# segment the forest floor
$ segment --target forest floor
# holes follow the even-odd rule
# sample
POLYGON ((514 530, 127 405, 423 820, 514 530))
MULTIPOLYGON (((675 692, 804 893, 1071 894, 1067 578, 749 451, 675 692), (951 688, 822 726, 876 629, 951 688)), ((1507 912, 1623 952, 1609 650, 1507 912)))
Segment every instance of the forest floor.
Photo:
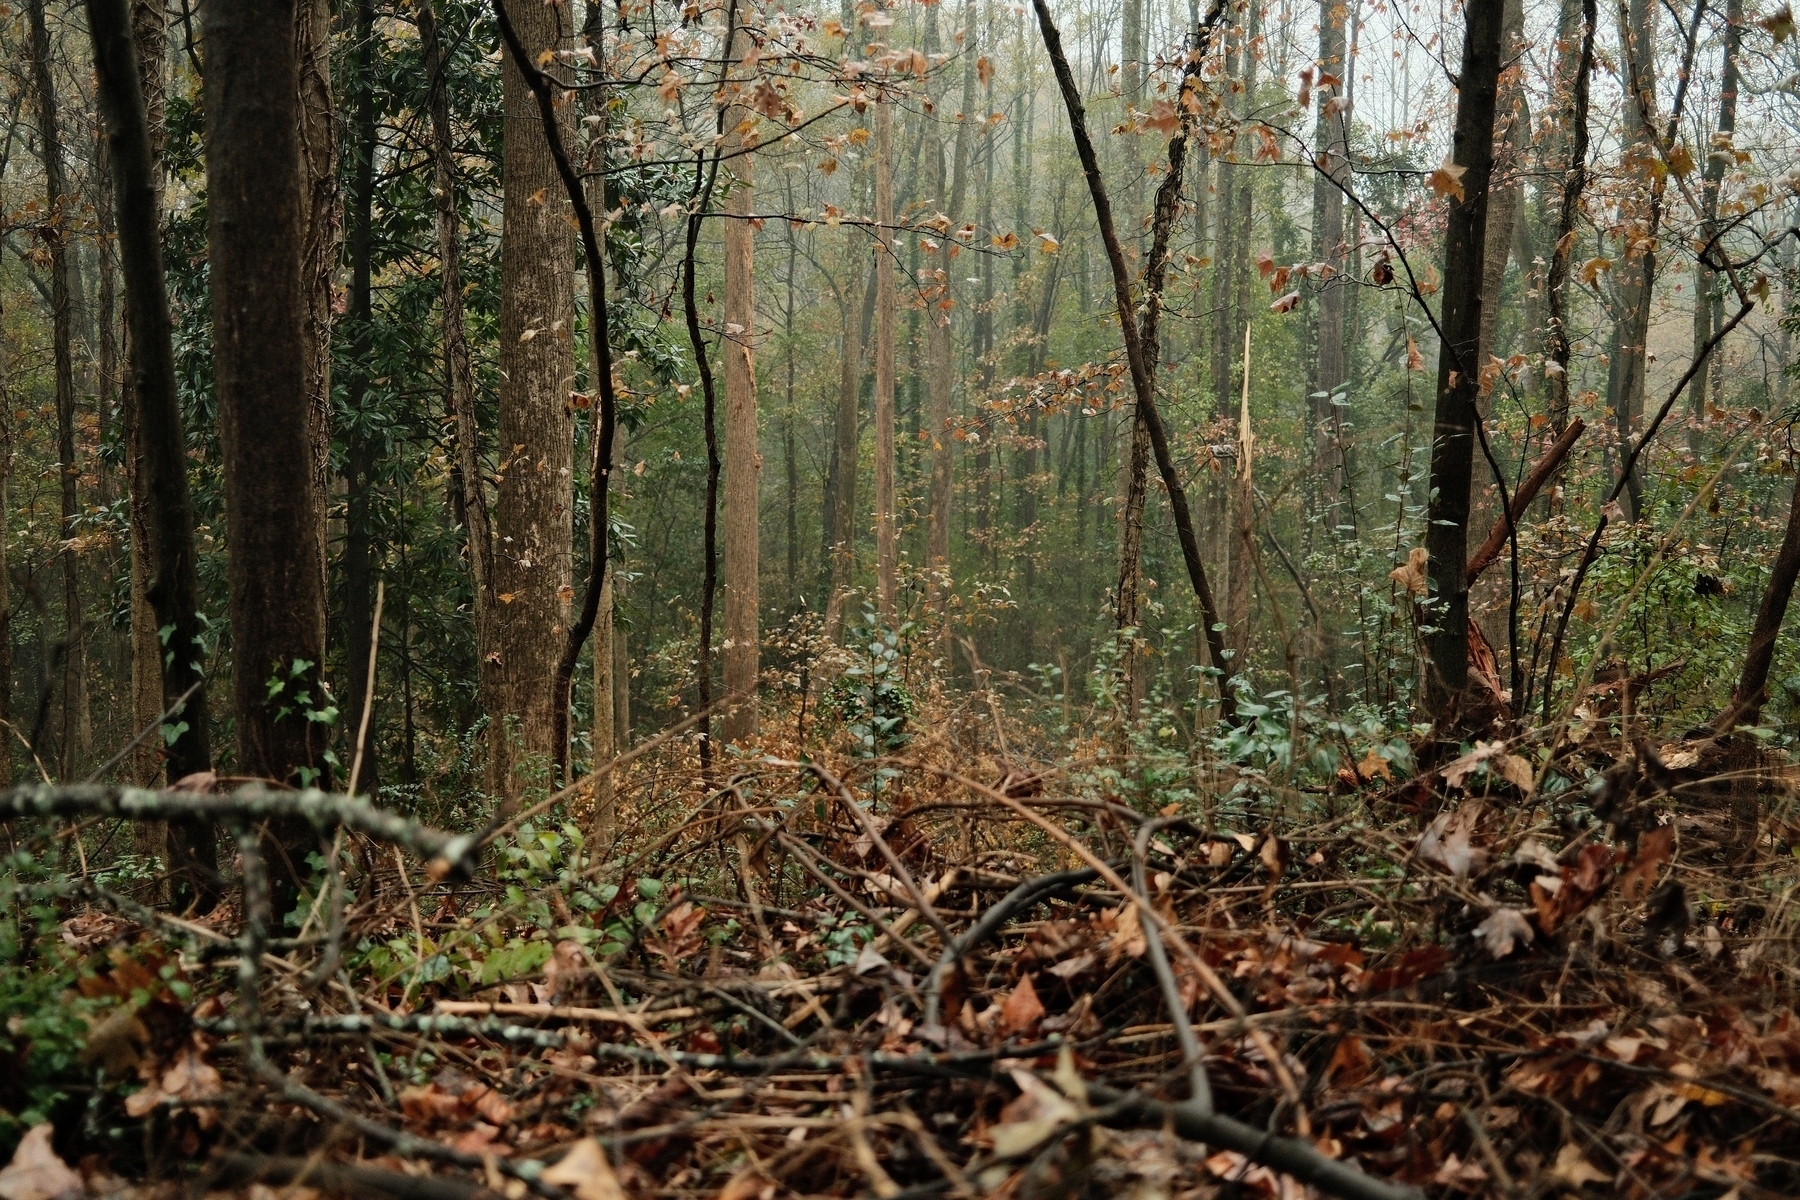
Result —
POLYGON ((90 821, 79 874, 39 907, 38 969, 0 985, 13 1061, 0 1106, 41 1115, 0 1177, 0 1200, 249 1191, 262 1200, 326 1192, 434 1200, 660 1197, 1168 1197, 1342 1195, 1767 1197, 1800 1195, 1800 1021, 1795 1017, 1800 837, 1788 772, 1755 749, 1647 744, 1602 716, 1568 738, 1478 742, 1423 772, 1394 749, 1345 743, 1335 783, 1304 790, 1269 772, 1122 747, 1115 730, 1073 734, 1041 762, 1024 748, 1043 742, 988 692, 924 697, 908 743, 879 758, 838 753, 851 739, 766 727, 762 755, 729 759, 703 785, 691 741, 669 740, 617 771, 618 826, 606 840, 585 797, 508 830, 468 878, 446 877, 363 834, 339 835, 344 889, 302 899, 303 915, 246 960, 241 901, 191 921, 132 903, 133 880, 101 867, 90 821), (1203 1057, 1192 1073, 1170 1013, 1178 1008, 1203 1057))

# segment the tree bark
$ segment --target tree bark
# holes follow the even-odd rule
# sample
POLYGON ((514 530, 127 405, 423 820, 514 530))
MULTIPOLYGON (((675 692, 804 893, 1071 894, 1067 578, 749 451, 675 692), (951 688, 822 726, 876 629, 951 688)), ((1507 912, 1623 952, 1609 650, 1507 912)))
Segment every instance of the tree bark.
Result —
MULTIPOLYGON (((127 368, 121 389, 121 419, 129 500, 131 682, 133 725, 142 730, 162 713, 162 655, 156 616, 147 595, 150 575, 149 519, 142 500, 148 487, 139 440, 139 406, 133 369, 127 368)), ((151 159, 150 174, 160 215, 166 85, 167 9, 159 0, 131 0, 130 13, 141 98, 146 116, 151 159)), ((130 758, 129 776, 140 786, 152 786, 162 773, 162 754, 157 739, 146 739, 130 758)), ((147 854, 166 854, 165 832, 157 821, 133 826, 138 850, 147 854)), ((131 354, 128 316, 126 354, 131 354)))
POLYGON ((67 207, 69 196, 43 0, 30 0, 27 7, 33 78, 38 109, 40 148, 45 176, 47 222, 43 228, 51 257, 52 356, 57 428, 61 522, 64 617, 62 665, 59 686, 61 701, 60 773, 65 777, 75 776, 90 753, 91 719, 88 710, 85 635, 75 534, 79 510, 76 481, 79 475, 74 432, 76 393, 72 359, 73 307, 68 232, 74 215, 67 207))
POLYGON ((1331 271, 1318 287, 1314 336, 1315 362, 1311 402, 1312 436, 1323 492, 1321 509, 1327 534, 1334 539, 1343 520, 1341 503, 1345 489, 1342 435, 1338 409, 1332 400, 1347 381, 1345 346, 1346 253, 1343 187, 1349 185, 1348 115, 1331 103, 1344 97, 1352 67, 1346 52, 1346 8, 1343 0, 1320 0, 1318 72, 1345 81, 1332 86, 1320 77, 1317 90, 1318 114, 1315 139, 1321 173, 1314 175, 1314 210, 1313 259, 1331 271))
MULTIPOLYGON (((953 586, 950 570, 950 534, 954 439, 949 431, 955 373, 955 357, 951 321, 954 302, 953 265, 956 243, 950 236, 942 237, 938 256, 939 293, 931 327, 931 408, 928 425, 932 456, 927 563, 930 574, 931 606, 937 629, 938 654, 948 657, 951 634, 949 600, 953 586)), ((969 122, 978 119, 974 111, 977 77, 975 45, 976 18, 974 0, 965 0, 962 34, 965 65, 946 211, 952 229, 960 219, 966 201, 969 148, 969 122)), ((934 157, 939 166, 938 193, 943 196, 942 146, 934 157)))
MULTIPOLYGON (((198 615, 198 586, 185 438, 176 384, 160 226, 160 179, 150 120, 140 79, 143 45, 134 41, 133 18, 125 0, 90 0, 87 9, 95 56, 98 97, 108 140, 123 279, 131 396, 137 411, 132 503, 146 533, 144 602, 153 609, 147 624, 158 646, 150 665, 156 669, 157 693, 147 724, 166 710, 164 731, 152 741, 165 747, 168 783, 211 769, 208 699, 204 681, 204 629, 198 615), (164 655, 159 630, 168 630, 164 655)), ((218 899, 215 834, 209 823, 193 820, 171 825, 164 848, 177 883, 173 898, 179 907, 209 911, 218 899)))
MULTIPOLYGON (((431 121, 432 185, 440 272, 444 357, 451 412, 455 422, 455 455, 472 582, 478 695, 482 710, 492 715, 502 711, 495 628, 498 605, 494 583, 494 554, 491 519, 475 404, 475 389, 464 315, 453 136, 439 32, 431 0, 420 0, 417 12, 431 121)), ((490 726, 489 747, 497 743, 496 726, 490 726)))
MULTIPOLYGON (((1635 198, 1620 205, 1624 227, 1618 263, 1613 272, 1617 289, 1617 305, 1610 349, 1607 401, 1615 416, 1621 449, 1631 443, 1642 417, 1649 318, 1655 272, 1655 253, 1647 243, 1654 222, 1652 188, 1644 184, 1635 198)), ((1655 132, 1644 117, 1655 110, 1655 13, 1651 0, 1629 0, 1620 6, 1625 94, 1623 102, 1626 154, 1640 158, 1646 164, 1641 176, 1648 177, 1648 163, 1656 159, 1655 132)), ((1622 498, 1628 521, 1636 519, 1642 507, 1642 483, 1636 468, 1632 468, 1622 498)))
MULTIPOLYGON (((494 622, 499 708, 490 712, 490 785, 503 810, 510 813, 532 773, 556 761, 552 682, 572 602, 573 417, 568 395, 573 385, 573 240, 571 207, 556 169, 532 91, 509 51, 503 65, 503 228, 501 252, 499 485, 496 500, 494 578, 500 617, 494 622)), ((568 48, 560 7, 521 3, 509 11, 522 44, 531 57, 568 48)))
POLYGON ((1448 717, 1468 682, 1468 586, 1465 574, 1479 378, 1478 362, 1485 239, 1504 0, 1470 0, 1465 9, 1465 30, 1452 161, 1460 170, 1461 199, 1450 197, 1444 260, 1444 281, 1427 533, 1430 578, 1441 613, 1435 614, 1426 700, 1434 715, 1448 717))
MULTIPOLYGON (((299 73, 295 40, 296 0, 248 0, 204 8, 206 152, 215 366, 230 556, 228 564, 238 773, 286 784, 327 783, 324 758, 329 726, 309 718, 329 706, 320 684, 325 640, 324 575, 316 541, 324 531, 313 474, 316 429, 307 373, 311 343, 307 321, 305 179, 302 173, 299 73)), ((269 862, 276 913, 285 913, 298 892, 312 831, 289 820, 269 823, 269 862)))
MULTIPOLYGON (((735 178, 727 197, 727 217, 724 230, 725 412, 724 506, 726 515, 723 562, 725 583, 723 682, 733 701, 722 723, 723 736, 728 743, 749 743, 758 735, 759 619, 759 485, 761 464, 755 370, 754 231, 748 218, 753 211, 753 150, 756 144, 754 112, 739 102, 726 109, 726 135, 722 146, 735 178)), ((730 61, 740 64, 755 44, 740 19, 730 33, 730 61)), ((735 84, 740 95, 748 90, 748 78, 735 84)))
POLYGON ((840 376, 834 423, 834 441, 832 457, 832 488, 829 498, 827 548, 831 562, 824 625, 825 640, 835 642, 841 625, 842 606, 854 572, 854 559, 861 385, 864 374, 864 342, 868 331, 867 310, 874 289, 865 285, 864 261, 866 238, 861 229, 846 228, 846 284, 842 300, 843 320, 840 347, 840 376))
MULTIPOLYGON (((1743 20, 1743 0, 1727 0, 1724 41, 1722 50, 1718 125, 1713 147, 1709 147, 1702 174, 1702 219, 1696 235, 1705 248, 1696 258, 1694 277, 1693 351, 1697 357, 1723 321, 1722 297, 1717 294, 1718 278, 1710 263, 1715 252, 1710 243, 1719 235, 1719 194, 1727 164, 1731 159, 1740 81, 1738 60, 1743 20)), ((1689 444, 1697 453, 1700 448, 1700 430, 1707 420, 1710 370, 1697 376, 1693 382, 1692 409, 1689 444)))
POLYGON ((878 612, 883 623, 891 627, 897 625, 898 549, 895 484, 895 371, 896 301, 894 263, 896 248, 892 230, 894 216, 892 146, 892 103, 879 99, 874 108, 875 219, 877 223, 876 269, 875 380, 874 414, 876 439, 875 460, 875 520, 878 612))
MULTIPOLYGON (((1494 157, 1487 224, 1484 232, 1483 293, 1477 362, 1484 369, 1491 356, 1505 357, 1496 341, 1501 293, 1507 265, 1517 239, 1516 232, 1523 199, 1522 160, 1528 129, 1522 114, 1524 90, 1516 72, 1496 100, 1496 121, 1494 157)), ((1501 48, 1502 68, 1515 61, 1521 52, 1524 28, 1523 0, 1504 0, 1501 48)), ((1521 269, 1530 265, 1521 261, 1521 269)))
MULTIPOLYGON (((1568 330, 1568 282, 1581 196, 1587 177, 1589 99, 1597 21, 1597 0, 1580 0, 1581 26, 1578 51, 1571 57, 1567 42, 1576 35, 1571 30, 1561 39, 1559 75, 1567 75, 1569 98, 1565 119, 1568 132, 1567 164, 1557 205, 1556 234, 1545 283, 1547 313, 1545 346, 1547 361, 1544 373, 1551 430, 1559 438, 1570 423, 1569 380, 1573 346, 1568 330)), ((1553 512, 1559 506, 1554 478, 1549 496, 1553 512)))
POLYGON ((345 385, 345 406, 348 417, 345 491, 347 499, 343 554, 346 668, 340 692, 348 718, 344 724, 347 748, 362 764, 355 786, 365 795, 377 797, 380 781, 379 735, 373 722, 359 754, 356 742, 374 698, 369 688, 376 580, 379 571, 374 508, 381 449, 371 431, 380 425, 368 419, 370 359, 374 347, 372 273, 374 166, 377 138, 374 104, 372 0, 356 0, 354 13, 352 162, 347 216, 350 275, 346 313, 351 361, 345 385))
MULTIPOLYGON (((305 368, 313 454, 310 479, 320 528, 308 544, 319 556, 321 575, 328 578, 326 520, 329 506, 332 385, 333 294, 342 234, 338 175, 336 112, 331 83, 331 0, 296 0, 294 29, 298 67, 300 140, 304 179, 302 216, 305 234, 302 264, 307 345, 305 368)), ((364 687, 363 676, 346 681, 354 691, 364 687)))

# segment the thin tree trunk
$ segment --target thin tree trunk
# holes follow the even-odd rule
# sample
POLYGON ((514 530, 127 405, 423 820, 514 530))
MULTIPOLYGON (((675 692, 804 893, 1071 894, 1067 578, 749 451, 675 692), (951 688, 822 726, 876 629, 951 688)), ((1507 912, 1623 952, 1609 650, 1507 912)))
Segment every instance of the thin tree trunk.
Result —
POLYGON ((46 211, 53 216, 44 226, 51 257, 52 352, 60 486, 64 617, 62 671, 58 682, 61 698, 60 773, 66 778, 75 776, 88 756, 91 725, 88 709, 86 657, 75 523, 79 514, 76 482, 80 472, 76 457, 74 429, 76 397, 72 355, 73 328, 72 271, 67 234, 72 214, 65 206, 70 199, 64 165, 56 93, 49 56, 50 46, 43 0, 30 0, 27 6, 33 75, 38 110, 40 147, 45 175, 46 211))
POLYGON ((1450 198, 1444 258, 1442 316, 1427 532, 1430 578, 1441 613, 1435 614, 1426 702, 1435 716, 1448 717, 1465 689, 1468 673, 1468 586, 1465 578, 1479 376, 1475 359, 1479 344, 1483 264, 1504 0, 1470 0, 1465 9, 1465 31, 1452 160, 1460 170, 1461 199, 1450 198))
MULTIPOLYGON (((1715 251, 1710 243, 1719 235, 1719 193, 1731 151, 1740 81, 1738 60, 1743 19, 1743 0, 1727 0, 1725 34, 1721 60, 1719 111, 1716 142, 1707 155, 1702 175, 1702 219, 1697 236, 1705 248, 1696 258, 1694 277, 1693 350, 1697 358, 1723 321, 1722 297, 1717 294, 1718 277, 1711 265, 1715 251)), ((1692 384, 1692 420, 1688 443, 1697 453, 1700 449, 1700 432, 1707 419, 1710 371, 1697 375, 1692 384)))
POLYGON ((702 392, 702 418, 706 469, 702 521, 703 562, 696 661, 697 706, 701 714, 698 751, 702 778, 710 781, 712 764, 712 646, 717 585, 717 509, 721 466, 716 422, 717 396, 708 351, 700 323, 696 289, 698 241, 703 219, 709 207, 720 161, 716 151, 709 166, 703 154, 696 157, 696 176, 686 227, 686 239, 682 270, 682 288, 684 316, 702 392))
POLYGON ((1345 354, 1345 227, 1343 190, 1350 182, 1348 151, 1348 117, 1341 109, 1353 68, 1346 54, 1345 8, 1340 0, 1320 0, 1318 72, 1340 80, 1335 86, 1320 77, 1317 92, 1319 113, 1314 133, 1323 172, 1314 176, 1314 211, 1313 258, 1331 271, 1319 286, 1316 305, 1314 376, 1311 401, 1312 437, 1323 494, 1322 511, 1326 533, 1334 540, 1343 521, 1341 502, 1345 488, 1342 437, 1337 407, 1332 401, 1347 381, 1345 354))
POLYGON ((858 465, 858 433, 861 385, 864 372, 863 345, 867 330, 865 310, 874 293, 864 282, 865 234, 853 227, 845 230, 847 262, 840 351, 840 377, 834 424, 833 473, 827 546, 830 562, 824 633, 827 642, 835 641, 841 625, 842 605, 853 575, 856 520, 855 508, 858 465))
MULTIPOLYGON (((1098 160, 1087 128, 1083 103, 1045 0, 1033 0, 1040 31, 1052 63, 1093 204, 1096 218, 1113 277, 1115 304, 1137 406, 1149 428, 1153 452, 1165 487, 1214 666, 1225 671, 1226 661, 1217 610, 1200 555, 1188 502, 1155 400, 1154 381, 1134 312, 1128 272, 1098 160)), ((1185 159, 1185 140, 1171 147, 1170 174, 1178 194, 1180 165, 1185 159)), ((1221 691, 1221 707, 1227 719, 1235 718, 1235 709, 1228 691, 1221 691)), ((1217 20, 1218 7, 1208 19, 1208 28, 1217 20)), ((1194 82, 1184 78, 1184 87, 1194 82)))
MULTIPOLYGON (((955 240, 944 235, 938 254, 939 293, 935 310, 931 310, 931 408, 928 427, 932 455, 927 556, 933 617, 937 622, 938 654, 948 657, 951 634, 949 600, 953 586, 949 561, 954 439, 949 431, 955 371, 952 325, 955 240)), ((961 99, 962 120, 957 124, 946 214, 953 229, 959 221, 966 201, 970 122, 978 119, 974 111, 977 77, 977 56, 972 42, 976 29, 974 0, 965 0, 963 24, 965 66, 961 99)), ((938 195, 943 196, 942 146, 934 157, 939 166, 938 195)))
MULTIPOLYGON (((311 424, 312 458, 310 484, 316 494, 312 501, 322 528, 309 542, 320 557, 320 573, 328 579, 326 519, 329 505, 332 392, 331 370, 334 290, 342 232, 338 176, 336 110, 331 85, 331 0, 296 0, 294 33, 297 47, 301 152, 305 183, 302 199, 305 240, 303 249, 304 317, 307 337, 306 384, 311 424)), ((345 682, 359 692, 365 682, 360 676, 345 682)))
MULTIPOLYGON (((752 118, 749 108, 736 103, 726 110, 723 154, 730 162, 736 180, 728 195, 724 233, 725 335, 722 346, 725 359, 724 566, 725 589, 723 682, 732 704, 721 725, 727 743, 748 743, 758 737, 758 685, 760 653, 759 612, 759 485, 761 464, 755 370, 754 231, 751 224, 753 155, 739 151, 754 146, 738 130, 752 118)), ((730 32, 730 61, 741 64, 754 44, 741 21, 730 32)), ((748 80, 738 82, 739 92, 747 90, 748 80)))
MULTIPOLYGON (((294 0, 247 0, 204 8, 209 246, 216 374, 229 546, 228 576, 234 665, 233 681, 238 773, 288 783, 326 785, 327 727, 308 716, 327 707, 320 671, 325 645, 325 599, 318 490, 312 486, 315 426, 308 390, 309 331, 304 321, 308 281, 302 277, 306 230, 294 0)), ((297 895, 313 833, 303 822, 269 822, 269 864, 276 913, 285 913, 297 895)))
MULTIPOLYGON (((1623 241, 1614 272, 1618 299, 1610 350, 1607 401, 1615 416, 1622 451, 1631 443, 1642 417, 1649 319, 1655 273, 1655 253, 1648 245, 1656 207, 1651 186, 1644 184, 1636 198, 1622 205, 1623 241)), ((1627 153, 1656 157, 1655 132, 1644 117, 1654 111, 1656 80, 1655 12, 1651 0, 1630 0, 1620 8, 1626 96, 1623 101, 1627 153)), ((1642 506, 1642 482, 1636 467, 1628 477, 1622 499, 1628 520, 1636 520, 1642 506)))
MULTIPOLYGON (((451 411, 455 421, 455 451, 473 592, 473 619, 476 643, 478 700, 483 711, 493 717, 501 711, 502 698, 495 629, 498 605, 494 583, 494 546, 475 404, 475 389, 464 315, 453 136, 439 32, 431 0, 420 0, 417 11, 431 120, 432 188, 440 270, 444 355, 451 411)), ((489 748, 501 744, 498 721, 489 726, 489 748)))
POLYGON ((1229 643, 1232 653, 1230 675, 1247 679, 1249 674, 1251 577, 1255 562, 1254 529, 1254 440, 1249 403, 1250 379, 1251 327, 1246 323, 1244 338, 1236 460, 1230 508, 1231 548, 1225 621, 1231 636, 1229 643))
POLYGON ((354 13, 352 162, 347 216, 350 274, 346 316, 351 361, 345 382, 345 408, 350 417, 345 475, 346 512, 344 549, 346 669, 340 692, 348 718, 344 725, 350 752, 362 766, 355 785, 364 795, 377 796, 380 782, 379 736, 372 722, 362 747, 355 744, 375 698, 369 688, 377 565, 374 510, 377 465, 383 455, 371 430, 380 427, 363 412, 369 401, 370 359, 374 347, 372 276, 374 159, 377 148, 373 75, 373 0, 356 0, 354 13))
MULTIPOLYGON (((1513 81, 1497 99, 1493 176, 1489 191, 1489 211, 1484 235, 1483 300, 1477 357, 1478 369, 1485 369, 1491 355, 1505 358, 1496 340, 1500 307, 1499 301, 1507 264, 1517 240, 1516 231, 1523 200, 1522 157, 1529 132, 1522 112, 1524 90, 1515 73, 1513 81)), ((1524 30, 1524 0, 1504 0, 1501 51, 1503 67, 1516 59, 1521 52, 1524 30)), ((1522 270, 1530 265, 1521 261, 1522 270)))
MULTIPOLYGON (((494 625, 500 707, 491 712, 490 785, 504 812, 511 813, 531 772, 558 761, 551 689, 572 600, 573 419, 566 392, 573 377, 573 239, 571 207, 558 174, 530 85, 509 52, 503 66, 503 221, 499 331, 500 481, 495 504, 495 592, 502 609, 494 625)), ((560 8, 526 3, 509 10, 517 33, 530 58, 568 48, 560 8)))
MULTIPOLYGON (((1544 373, 1551 432, 1558 438, 1568 426, 1570 417, 1569 393, 1573 343, 1568 331, 1568 281, 1581 195, 1587 180, 1589 99, 1597 21, 1597 0, 1580 0, 1581 27, 1578 50, 1572 57, 1565 43, 1561 52, 1563 64, 1573 60, 1573 71, 1561 66, 1558 75, 1567 74, 1569 98, 1566 119, 1568 134, 1568 157, 1557 207, 1556 234, 1545 283, 1547 313, 1545 347, 1548 361, 1544 373)), ((1561 507, 1556 493, 1562 473, 1560 467, 1546 492, 1552 512, 1561 507)), ((1576 35, 1571 30, 1564 42, 1576 35)))
MULTIPOLYGON (((124 0, 88 0, 88 19, 95 51, 98 98, 108 138, 124 291, 130 395, 136 410, 132 502, 145 534, 145 603, 151 607, 150 630, 168 629, 166 657, 157 637, 155 710, 145 724, 166 710, 165 729, 154 741, 164 746, 168 783, 211 769, 208 699, 204 681, 204 651, 184 429, 178 400, 161 238, 158 160, 140 78, 143 46, 133 40, 133 16, 124 0)), ((192 820, 170 824, 165 849, 177 882, 173 897, 178 907, 209 911, 218 899, 215 832, 208 822, 192 820)))
POLYGON ((882 622, 891 627, 897 624, 898 550, 895 485, 895 345, 897 317, 894 266, 896 250, 892 229, 894 219, 892 123, 892 103, 877 101, 874 111, 875 218, 877 224, 875 362, 875 519, 878 609, 882 622))
MULTIPOLYGON (((128 500, 129 590, 132 727, 140 730, 157 721, 163 710, 163 663, 158 619, 149 599, 151 557, 147 478, 140 433, 141 407, 135 370, 129 365, 133 355, 129 312, 131 280, 127 271, 125 351, 128 363, 121 382, 121 426, 128 500)), ((161 0, 131 0, 129 12, 141 102, 145 113, 153 205, 160 224, 166 83, 167 7, 161 0)), ((145 738, 129 758, 126 776, 138 786, 154 786, 162 776, 164 755, 161 737, 145 738)), ((134 851, 143 857, 173 864, 170 835, 165 821, 146 821, 133 824, 134 851)), ((166 900, 166 890, 159 883, 150 898, 154 901, 166 900)), ((102 28, 90 17, 91 29, 102 28)), ((97 49, 97 61, 105 51, 97 49)))

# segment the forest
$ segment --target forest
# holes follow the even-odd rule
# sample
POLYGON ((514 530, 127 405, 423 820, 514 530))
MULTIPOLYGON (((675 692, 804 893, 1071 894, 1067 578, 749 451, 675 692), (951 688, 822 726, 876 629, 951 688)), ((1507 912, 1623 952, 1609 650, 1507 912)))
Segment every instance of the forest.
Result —
POLYGON ((0 1200, 373 1197, 379 1200, 1112 1200, 1602 1196, 1758 1200, 1800 1193, 1800 641, 1782 634, 1799 572, 1800 36, 1782 0, 5 0, 0 23, 0 1200))

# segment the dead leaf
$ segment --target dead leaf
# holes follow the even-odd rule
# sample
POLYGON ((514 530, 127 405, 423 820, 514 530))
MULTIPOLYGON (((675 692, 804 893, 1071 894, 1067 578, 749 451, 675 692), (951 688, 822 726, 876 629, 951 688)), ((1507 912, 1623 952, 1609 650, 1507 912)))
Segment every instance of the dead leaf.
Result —
POLYGON ((1474 931, 1495 959, 1506 958, 1520 944, 1529 944, 1535 940, 1535 932, 1521 910, 1511 907, 1502 907, 1490 914, 1474 931))
POLYGON ((1499 759, 1500 774, 1526 797, 1532 796, 1535 787, 1536 775, 1535 769, 1528 760, 1520 756, 1508 754, 1499 759))
POLYGON ((1779 11, 1768 17, 1758 20, 1757 24, 1771 34, 1777 46, 1794 35, 1796 27, 1795 19, 1790 5, 1784 5, 1779 11))
POLYGON ((1486 863, 1489 852, 1474 845, 1472 838, 1483 809, 1481 801, 1468 801, 1453 813, 1442 813, 1428 826, 1418 845, 1418 856, 1443 867, 1458 878, 1465 878, 1486 863))
POLYGON ((1427 568, 1429 561, 1429 552, 1423 547, 1414 547, 1409 551, 1406 563, 1390 571, 1390 579, 1402 585, 1411 596, 1424 597, 1429 593, 1427 568))
POLYGON ((61 1200, 84 1195, 85 1188, 82 1178, 57 1155, 51 1143, 53 1125, 46 1123, 32 1127, 21 1140, 10 1163, 0 1173, 0 1200, 61 1200))
POLYGON ((1302 295, 1297 291, 1293 291, 1279 298, 1269 306, 1271 312, 1279 314, 1290 312, 1298 306, 1302 295))
POLYGON ((1386 780, 1392 780, 1390 764, 1372 747, 1360 762, 1356 764, 1356 774, 1364 782, 1372 781, 1378 776, 1386 780))
POLYGON ((1610 1182, 1613 1177, 1592 1166, 1573 1142, 1562 1147, 1550 1171, 1551 1176, 1572 1187, 1579 1188, 1588 1183, 1599 1183, 1610 1182))
POLYGON ((1122 954, 1133 958, 1142 956, 1147 951, 1147 943, 1136 905, 1128 902, 1118 910, 1115 930, 1110 941, 1111 957, 1116 958, 1122 954))
POLYGON ((1669 152, 1667 158, 1669 170, 1679 178, 1685 178, 1695 169, 1695 160, 1690 150, 1683 144, 1677 144, 1669 152))
POLYGON ((577 1142, 558 1162, 544 1170, 540 1177, 545 1182, 571 1189, 577 1200, 625 1200, 625 1196, 605 1151, 594 1137, 587 1137, 577 1142))
POLYGON ((1636 857, 1623 874, 1620 885, 1622 899, 1631 904, 1648 893, 1654 885, 1661 866, 1671 858, 1674 842, 1674 825, 1670 824, 1654 828, 1641 835, 1638 841, 1636 857))
POLYGON ((1002 1007, 1000 1021, 1001 1030, 1008 1034, 1022 1033, 1035 1025, 1045 1014, 1046 1010, 1038 997, 1029 975, 1024 975, 1013 989, 1002 1007))
POLYGON ((1408 371, 1421 371, 1425 369, 1425 364, 1415 340, 1409 335, 1407 339, 1407 362, 1406 367, 1408 371))
POLYGON ((1468 168, 1448 161, 1431 172, 1427 183, 1439 197, 1453 197, 1460 202, 1466 199, 1462 179, 1468 168))

